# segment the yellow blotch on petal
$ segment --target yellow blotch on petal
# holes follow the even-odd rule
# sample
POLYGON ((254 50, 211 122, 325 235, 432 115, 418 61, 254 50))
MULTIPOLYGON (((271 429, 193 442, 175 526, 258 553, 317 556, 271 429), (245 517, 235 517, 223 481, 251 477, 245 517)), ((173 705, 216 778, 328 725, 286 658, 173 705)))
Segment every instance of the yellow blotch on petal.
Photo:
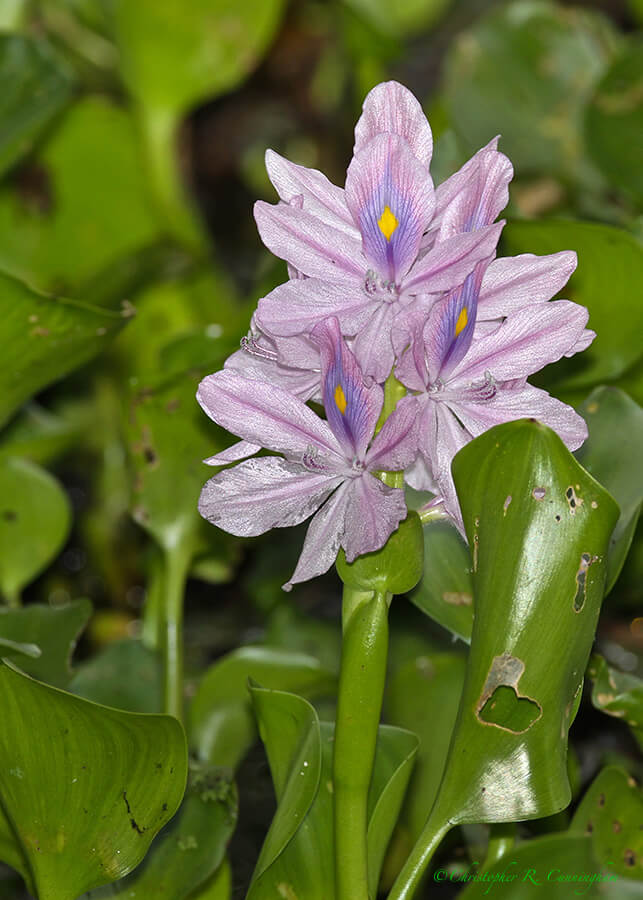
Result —
POLYGON ((378 225, 388 242, 399 224, 398 221, 388 205, 387 205, 378 220, 378 225))
POLYGON ((347 406, 347 401, 342 387, 338 384, 335 389, 334 395, 334 399, 337 406, 341 413, 344 414, 347 406))
POLYGON ((457 320, 455 328, 455 338, 464 330, 467 325, 468 321, 468 316, 466 307, 461 310, 461 311, 457 320))

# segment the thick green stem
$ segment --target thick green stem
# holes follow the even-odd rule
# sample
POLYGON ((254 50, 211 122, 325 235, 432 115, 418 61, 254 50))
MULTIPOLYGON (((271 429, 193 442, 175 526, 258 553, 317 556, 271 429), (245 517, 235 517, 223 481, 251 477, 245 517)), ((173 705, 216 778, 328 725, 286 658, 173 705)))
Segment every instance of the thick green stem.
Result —
POLYGON ((490 836, 484 867, 485 870, 493 867, 498 860, 514 846, 516 835, 516 824, 512 822, 495 824, 491 825, 490 836))
POLYGON ((450 830, 451 824, 445 819, 440 810, 434 807, 414 848, 407 859, 388 896, 387 900, 411 900, 419 887, 425 872, 435 852, 446 834, 450 830))
POLYGON ((164 694, 165 698, 164 707, 166 713, 181 720, 183 712, 183 612, 184 590, 189 564, 189 557, 179 547, 165 553, 165 585, 163 609, 164 613, 164 655, 165 669, 164 694))
POLYGON ((386 670, 388 639, 388 604, 391 596, 375 591, 360 591, 344 586, 342 659, 335 732, 333 770, 337 900, 369 900, 367 856, 367 802, 374 760, 386 670))

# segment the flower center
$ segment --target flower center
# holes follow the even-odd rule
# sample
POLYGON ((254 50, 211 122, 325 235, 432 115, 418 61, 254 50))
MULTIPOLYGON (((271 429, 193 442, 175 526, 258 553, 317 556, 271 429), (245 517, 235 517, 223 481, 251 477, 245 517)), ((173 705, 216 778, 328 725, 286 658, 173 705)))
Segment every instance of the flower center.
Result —
POLYGON ((370 298, 379 300, 385 303, 392 303, 397 301, 399 297, 399 288, 393 280, 386 280, 382 278, 373 270, 369 269, 366 274, 364 284, 364 291, 370 298))

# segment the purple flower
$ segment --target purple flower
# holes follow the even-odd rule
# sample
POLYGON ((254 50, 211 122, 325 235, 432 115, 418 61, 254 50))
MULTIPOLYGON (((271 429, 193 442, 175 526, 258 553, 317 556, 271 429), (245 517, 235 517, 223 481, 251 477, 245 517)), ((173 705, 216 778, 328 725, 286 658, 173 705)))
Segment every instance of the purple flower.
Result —
POLYGON ((415 404, 405 397, 374 438, 374 432, 383 404, 383 390, 376 384, 366 383, 356 359, 342 339, 337 320, 332 318, 316 326, 310 337, 318 345, 321 363, 321 392, 328 421, 321 420, 303 401, 280 386, 249 377, 228 368, 203 379, 196 396, 204 410, 213 420, 252 446, 265 447, 283 455, 250 459, 216 474, 203 488, 198 508, 205 518, 234 535, 255 536, 272 528, 296 525, 313 515, 297 566, 285 589, 324 572, 331 566, 341 545, 349 561, 381 547, 407 514, 403 490, 387 487, 374 473, 384 470, 401 470, 411 463, 417 451, 415 404))
MULTIPOLYGON (((432 307, 425 322, 409 316, 405 328, 400 327, 394 339, 401 356, 395 374, 412 392, 417 407, 419 457, 405 475, 412 487, 431 491, 442 497, 446 509, 462 528, 459 507, 450 469, 453 457, 469 440, 495 425, 523 417, 535 417, 554 429, 573 451, 588 436, 585 422, 572 408, 527 383, 526 377, 564 355, 570 355, 594 335, 585 329, 588 313, 583 307, 565 300, 533 303, 519 306, 500 322, 489 322, 480 330, 476 329, 477 314, 481 305, 481 286, 485 284, 490 267, 480 263, 461 287, 451 292, 432 307)), ((550 280, 541 261, 532 257, 532 279, 550 280)), ((497 313, 507 308, 504 301, 499 308, 492 306, 492 290, 486 295, 491 308, 497 313)))
POLYGON ((355 339, 353 348, 364 372, 382 382, 394 363, 391 333, 397 315, 420 296, 444 292, 460 285, 479 261, 493 257, 503 223, 492 224, 507 201, 507 184, 513 173, 509 161, 490 144, 436 193, 428 170, 433 145, 429 125, 416 98, 403 86, 390 82, 376 86, 366 99, 362 116, 357 124, 354 156, 348 168, 345 191, 330 183, 320 172, 295 165, 269 150, 266 157, 267 170, 282 201, 275 206, 259 201, 254 212, 264 244, 305 277, 287 281, 260 302, 257 318, 260 328, 272 336, 288 337, 309 333, 316 323, 329 316, 337 316, 343 333, 355 339))

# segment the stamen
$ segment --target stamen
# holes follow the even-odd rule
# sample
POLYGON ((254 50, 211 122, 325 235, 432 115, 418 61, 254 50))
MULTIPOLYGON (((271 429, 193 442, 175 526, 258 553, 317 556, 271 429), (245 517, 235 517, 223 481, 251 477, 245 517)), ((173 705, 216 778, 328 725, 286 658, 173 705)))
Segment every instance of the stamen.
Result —
POLYGON ((324 471, 326 467, 322 458, 320 458, 319 449, 309 444, 302 456, 302 463, 304 467, 313 472, 324 471))
POLYGON ((260 346, 257 339, 251 336, 243 336, 240 342, 241 349, 256 357, 272 361, 277 361, 278 356, 277 352, 268 349, 260 346))
POLYGON ((398 221, 388 205, 386 205, 378 221, 378 225, 381 231, 384 235, 387 241, 390 241, 392 235, 399 225, 398 221))

